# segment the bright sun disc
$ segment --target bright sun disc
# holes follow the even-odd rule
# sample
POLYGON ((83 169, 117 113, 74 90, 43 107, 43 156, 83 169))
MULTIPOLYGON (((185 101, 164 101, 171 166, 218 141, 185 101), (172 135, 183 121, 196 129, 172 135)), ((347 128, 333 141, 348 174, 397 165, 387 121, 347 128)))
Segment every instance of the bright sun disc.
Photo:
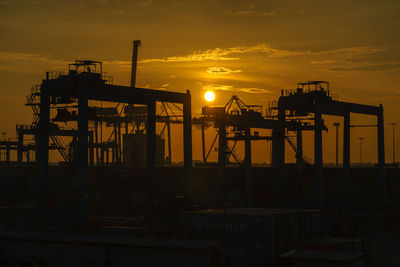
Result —
POLYGON ((214 92, 210 91, 207 91, 204 96, 206 100, 206 101, 210 102, 214 100, 215 99, 215 95, 214 92))

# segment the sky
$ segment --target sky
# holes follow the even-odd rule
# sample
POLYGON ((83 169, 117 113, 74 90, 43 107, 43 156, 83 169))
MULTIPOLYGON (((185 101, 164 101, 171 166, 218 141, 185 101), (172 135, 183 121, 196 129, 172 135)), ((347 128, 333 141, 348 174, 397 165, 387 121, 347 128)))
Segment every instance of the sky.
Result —
MULTIPOLYGON (((216 94, 214 105, 224 105, 233 94, 238 96, 246 103, 266 106, 278 98, 282 89, 295 89, 297 83, 312 80, 330 81, 332 91, 340 100, 373 105, 383 104, 385 113, 386 157, 388 162, 392 162, 392 129, 388 122, 399 122, 400 106, 400 2, 396 0, 338 0, 334 1, 296 0, 133 0, 68 0, 0 0, 0 82, 0 132, 7 132, 7 137, 15 138, 15 124, 30 124, 32 117, 30 109, 24 106, 26 96, 32 86, 41 82, 46 71, 65 71, 70 63, 75 60, 90 59, 104 61, 104 70, 113 76, 115 84, 129 85, 132 41, 138 39, 143 42, 139 50, 137 86, 155 89, 183 92, 190 89, 193 99, 192 108, 194 116, 199 116, 202 106, 206 105, 202 95, 208 90, 214 90, 216 94)), ((359 162, 359 137, 363 137, 363 161, 376 162, 376 128, 351 128, 351 162, 359 162)), ((335 132, 332 123, 343 119, 326 116, 325 121, 329 132, 324 133, 324 161, 332 163, 335 159, 335 132)), ((253 161, 262 163, 269 161, 269 144, 253 145, 253 161)), ((180 143, 181 129, 174 127, 173 159, 181 160, 180 143)), ((200 136, 198 129, 194 128, 193 137, 194 159, 201 159, 200 136)), ((353 115, 351 124, 375 124, 375 117, 353 115)), ((312 134, 306 133, 305 138, 305 153, 309 158, 313 155, 312 134)), ((207 142, 211 143, 215 129, 207 129, 207 142)), ((288 145, 287 161, 294 161, 288 145)), ((400 149, 400 140, 396 135, 395 149, 400 149)))

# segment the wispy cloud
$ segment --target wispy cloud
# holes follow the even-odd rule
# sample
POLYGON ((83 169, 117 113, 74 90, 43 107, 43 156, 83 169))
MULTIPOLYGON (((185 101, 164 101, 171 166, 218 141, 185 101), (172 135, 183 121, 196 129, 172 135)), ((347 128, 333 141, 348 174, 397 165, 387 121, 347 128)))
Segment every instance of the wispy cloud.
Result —
POLYGON ((209 67, 206 71, 207 73, 212 74, 225 74, 238 73, 243 71, 241 70, 233 70, 229 68, 225 67, 221 67, 215 66, 213 67, 209 67))
POLYGON ((214 90, 239 92, 252 93, 270 93, 271 91, 261 88, 252 88, 238 87, 231 85, 227 85, 209 84, 205 85, 199 82, 197 84, 204 90, 214 90))
POLYGON ((163 58, 146 59, 139 61, 140 63, 163 62, 184 62, 205 61, 209 61, 232 60, 236 60, 240 58, 234 57, 226 57, 229 55, 233 53, 234 53, 230 48, 228 49, 214 48, 216 49, 211 49, 203 51, 196 51, 191 54, 183 56, 175 56, 163 58))
POLYGON ((247 8, 234 9, 230 9, 224 10, 221 13, 225 15, 232 16, 237 16, 241 17, 246 16, 254 16, 259 17, 270 16, 274 16, 276 12, 271 10, 267 10, 262 8, 257 7, 256 3, 252 1, 251 1, 248 6, 247 8))
POLYGON ((14 52, 0 51, 0 60, 7 61, 38 61, 51 63, 56 64, 65 64, 68 62, 66 61, 58 60, 47 56, 45 55, 34 53, 28 53, 14 52))
POLYGON ((140 7, 148 7, 152 5, 153 4, 153 0, 146 0, 142 1, 138 2, 138 4, 136 4, 140 7))
POLYGON ((329 67, 323 70, 327 72, 342 71, 383 71, 396 70, 400 70, 400 61, 396 61, 384 62, 374 63, 366 61, 362 61, 364 62, 337 62, 329 67))
POLYGON ((6 52, 0 51, 0 59, 3 60, 47 60, 47 57, 44 56, 40 54, 30 53, 9 52, 6 52))
POLYGON ((363 56, 380 52, 385 50, 388 48, 384 47, 361 46, 319 51, 311 51, 289 50, 272 48, 266 44, 261 44, 253 46, 245 46, 226 48, 218 48, 201 51, 196 51, 191 54, 180 56, 174 56, 162 58, 145 59, 140 61, 140 63, 163 62, 185 62, 208 61, 238 60, 240 58, 236 55, 251 53, 261 53, 270 58, 280 58, 294 56, 311 56, 334 55, 341 55, 342 57, 351 58, 363 56))
POLYGON ((316 64, 314 65, 323 64, 331 64, 335 62, 336 61, 330 60, 314 60, 309 63, 311 64, 316 64))
POLYGON ((241 17, 246 16, 250 16, 267 17, 273 16, 277 13, 274 11, 266 11, 262 12, 254 10, 224 10, 222 13, 222 14, 232 16, 237 16, 241 17))
POLYGON ((0 71, 8 70, 11 68, 8 66, 4 65, 0 65, 0 71))
POLYGON ((102 62, 105 64, 113 65, 117 65, 122 68, 131 68, 131 63, 132 65, 131 61, 114 60, 107 60, 102 62))

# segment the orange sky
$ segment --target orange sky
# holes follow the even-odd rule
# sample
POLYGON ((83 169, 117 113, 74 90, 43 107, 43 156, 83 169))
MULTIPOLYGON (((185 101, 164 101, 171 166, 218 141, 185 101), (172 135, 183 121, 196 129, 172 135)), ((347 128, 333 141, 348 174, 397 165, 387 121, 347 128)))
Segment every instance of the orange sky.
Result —
MULTIPOLYGON (((132 39, 142 39, 142 46, 139 51, 137 86, 185 92, 189 88, 193 96, 193 114, 197 116, 204 103, 202 96, 206 89, 215 89, 217 96, 215 105, 223 104, 235 93, 246 103, 267 106, 268 102, 277 99, 281 89, 294 89, 297 83, 309 80, 326 80, 331 82, 331 90, 339 95, 340 100, 376 105, 383 103, 385 110, 387 161, 391 162, 392 134, 389 122, 399 120, 400 78, 400 2, 396 0, 340 0, 336 1, 292 0, 269 1, 221 0, 139 0, 135 1, 119 0, 83 0, 79 1, 33 0, 0 0, 0 79, 2 87, 0 93, 0 130, 8 133, 8 137, 15 137, 15 123, 29 123, 32 118, 30 110, 24 106, 25 96, 31 86, 41 81, 45 71, 66 69, 68 63, 77 59, 103 60, 105 70, 114 76, 114 83, 128 85, 129 77, 132 39)), ((376 132, 374 128, 360 129, 352 129, 352 162, 359 161, 359 146, 358 137, 364 137, 364 161, 376 161, 376 132)), ((324 162, 334 162, 334 132, 332 117, 325 120, 330 132, 324 134, 324 162)), ((254 162, 266 162, 270 158, 267 144, 254 146, 254 162)), ((200 136, 198 130, 194 128, 194 158, 201 159, 200 136)), ((307 137, 305 143, 307 156, 312 157, 312 139, 307 137)), ((174 145, 174 160, 181 160, 180 146, 178 140, 174 145)), ((375 123, 368 117, 354 117, 354 123, 375 123)), ((179 139, 179 129, 175 129, 175 140, 179 139)), ((210 140, 215 131, 209 129, 208 134, 210 140)), ((397 138, 396 148, 400 148, 400 139, 397 138)), ((287 161, 293 161, 293 155, 289 155, 287 161)))

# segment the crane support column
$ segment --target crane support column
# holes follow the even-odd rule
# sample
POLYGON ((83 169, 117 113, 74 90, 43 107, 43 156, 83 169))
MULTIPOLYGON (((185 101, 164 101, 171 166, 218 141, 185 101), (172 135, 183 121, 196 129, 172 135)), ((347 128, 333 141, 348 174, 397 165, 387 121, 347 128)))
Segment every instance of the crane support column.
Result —
POLYGON ((147 182, 148 189, 147 194, 147 209, 146 213, 148 222, 151 226, 154 222, 154 206, 156 170, 155 171, 156 165, 156 147, 155 149, 156 141, 156 102, 152 100, 147 106, 147 127, 146 131, 147 137, 147 182))
POLYGON ((275 208, 283 208, 284 181, 284 176, 285 154, 285 110, 279 107, 278 112, 278 126, 273 129, 272 134, 272 165, 274 174, 275 182, 275 208))
POLYGON ((207 160, 206 160, 205 143, 205 123, 203 119, 201 122, 201 129, 202 145, 202 153, 203 161, 205 164, 207 160))
POLYGON ((343 209, 344 211, 348 211, 351 206, 350 203, 350 112, 349 114, 348 112, 344 114, 343 137, 343 209))
POLYGON ((302 170, 304 166, 303 149, 302 135, 302 131, 301 127, 299 127, 296 132, 297 146, 296 162, 297 170, 300 171, 302 170))
POLYGON ((192 158, 192 125, 191 102, 191 95, 189 90, 187 89, 186 98, 183 104, 183 120, 184 153, 184 168, 185 190, 185 196, 190 197, 192 193, 192 171, 193 167, 192 158))
POLYGON ((253 198, 252 191, 253 191, 252 187, 253 183, 252 174, 252 169, 251 148, 251 135, 250 128, 246 128, 245 133, 245 158, 244 160, 245 166, 246 192, 247 207, 250 208, 253 206, 253 198))
POLYGON ((218 127, 218 167, 217 190, 217 203, 218 207, 224 207, 225 193, 225 189, 224 185, 225 181, 225 174, 226 154, 227 150, 226 127, 226 118, 225 114, 218 114, 216 118, 218 127))
POLYGON ((83 233, 87 231, 88 215, 88 177, 89 173, 88 162, 88 95, 85 89, 85 83, 82 82, 78 84, 78 90, 79 94, 78 101, 78 144, 77 146, 78 172, 77 190, 78 196, 78 224, 79 231, 83 233))
POLYGON ((114 145, 112 151, 113 151, 112 155, 113 155, 112 159, 112 163, 120 162, 119 161, 119 153, 118 136, 118 130, 117 123, 114 123, 114 138, 115 148, 114 145))
POLYGON ((96 154, 96 164, 98 165, 100 161, 99 154, 99 148, 98 144, 99 146, 98 137, 98 123, 99 122, 95 121, 95 129, 94 127, 95 131, 94 134, 95 138, 95 142, 96 146, 95 150, 96 154))
POLYGON ((167 126, 167 131, 168 147, 168 162, 167 162, 170 167, 172 164, 172 155, 171 138, 171 134, 170 123, 170 119, 168 116, 166 124, 167 126))
POLYGON ((35 146, 34 155, 36 164, 39 164, 39 157, 40 159, 39 152, 39 132, 36 132, 34 138, 35 142, 35 146))
POLYGON ((22 132, 20 131, 18 131, 18 137, 17 154, 17 160, 18 164, 21 164, 23 161, 23 142, 24 136, 22 132))
POLYGON ((92 131, 90 132, 89 133, 89 160, 90 166, 94 166, 94 132, 92 131))
POLYGON ((315 205, 316 209, 324 209, 324 189, 323 172, 323 168, 322 163, 323 165, 322 152, 322 127, 323 123, 322 119, 322 115, 320 111, 316 111, 315 114, 315 134, 314 138, 315 138, 314 142, 315 142, 314 148, 315 166, 314 165, 315 173, 315 205))
POLYGON ((10 145, 7 145, 6 150, 5 148, 6 156, 6 162, 9 163, 10 161, 10 145))
POLYGON ((115 141, 112 145, 111 150, 111 162, 113 165, 116 161, 115 162, 116 152, 116 147, 115 143, 116 145, 115 141))
POLYGON ((385 162, 385 158, 384 135, 384 121, 383 106, 381 105, 380 104, 377 116, 378 146, 378 181, 378 189, 379 205, 381 209, 381 210, 385 210, 387 202, 386 179, 385 162))
POLYGON ((48 175, 49 145, 49 128, 50 110, 49 99, 46 88, 42 83, 40 90, 41 97, 40 98, 40 118, 38 130, 38 148, 37 159, 38 163, 39 173, 36 184, 37 188, 36 192, 38 224, 39 230, 46 230, 47 226, 47 219, 46 206, 48 191, 48 175))
POLYGON ((121 131, 121 122, 118 122, 118 128, 117 126, 118 132, 118 153, 119 151, 118 156, 118 163, 121 163, 122 161, 122 148, 121 131))

